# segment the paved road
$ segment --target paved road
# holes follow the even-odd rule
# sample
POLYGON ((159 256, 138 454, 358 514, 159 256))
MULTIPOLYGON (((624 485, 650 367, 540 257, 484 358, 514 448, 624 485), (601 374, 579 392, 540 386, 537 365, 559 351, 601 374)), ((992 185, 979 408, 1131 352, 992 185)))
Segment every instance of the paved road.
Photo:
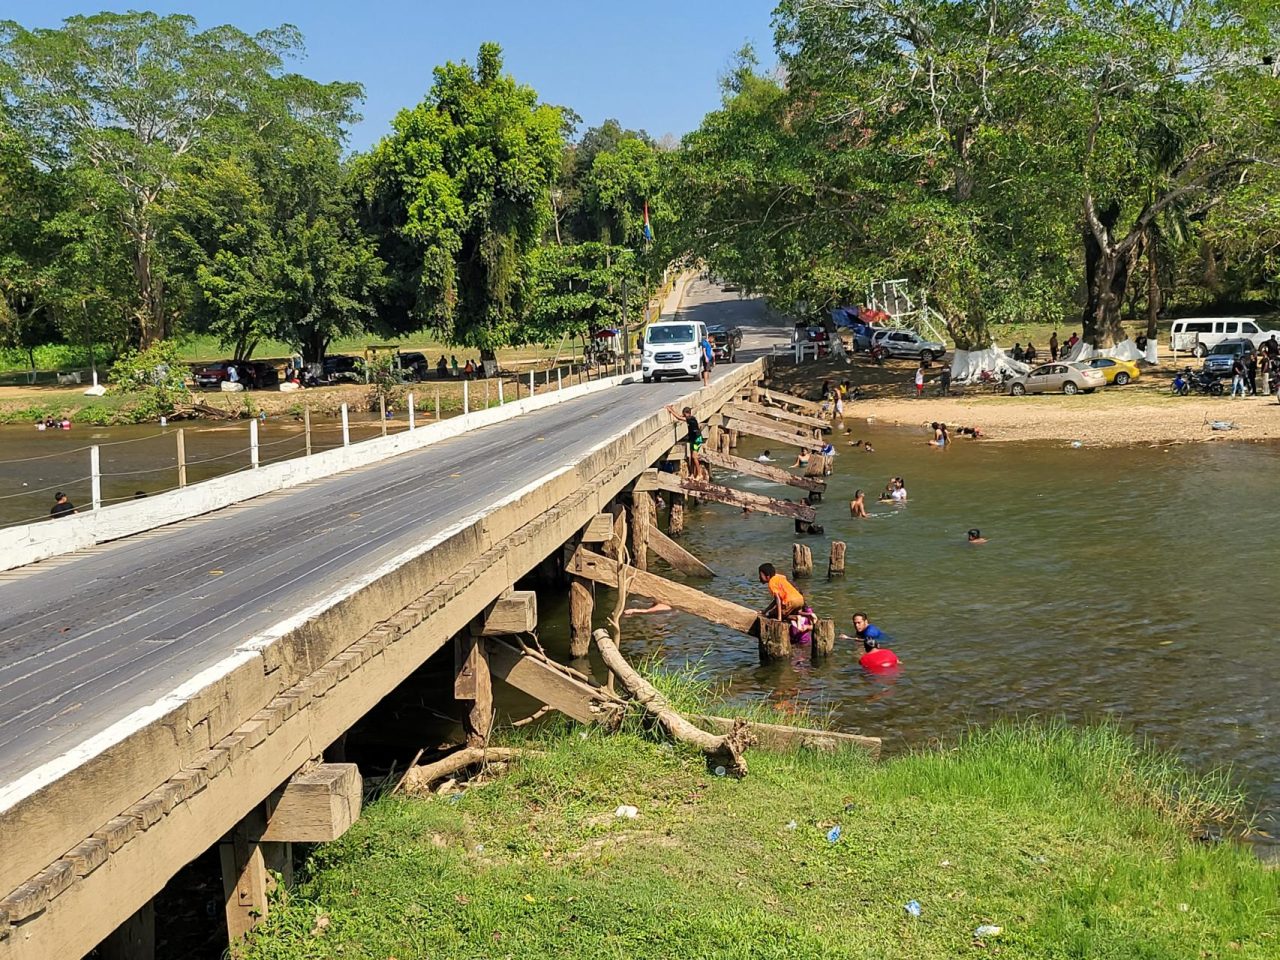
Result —
MULTIPOLYGON (((34 567, 0 585, 0 783, 12 781, 163 694, 270 625, 324 596, 347 578, 370 569, 587 452, 602 440, 696 387, 685 381, 624 387, 561 404, 359 470, 241 504, 211 515, 34 567)), ((690 315, 749 323, 764 319, 759 305, 697 283, 686 300, 690 315)))

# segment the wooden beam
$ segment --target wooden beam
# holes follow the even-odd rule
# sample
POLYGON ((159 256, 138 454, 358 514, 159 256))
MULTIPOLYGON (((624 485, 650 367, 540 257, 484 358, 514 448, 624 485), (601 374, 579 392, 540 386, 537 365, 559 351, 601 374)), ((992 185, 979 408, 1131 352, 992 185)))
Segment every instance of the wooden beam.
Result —
POLYGON ((349 763, 335 764, 324 763, 291 778, 273 805, 261 840, 277 842, 329 842, 343 835, 358 818, 361 809, 363 782, 357 765, 349 763))
MULTIPOLYGON (((651 573, 630 569, 628 577, 628 591, 669 605, 673 608, 730 628, 751 636, 757 636, 758 612, 705 593, 695 588, 671 581, 651 573)), ((582 548, 575 554, 572 571, 576 575, 617 589, 617 562, 582 548)))
POLYGON ((613 516, 607 513, 602 513, 594 516, 584 529, 580 538, 583 543, 605 543, 613 537, 613 526, 614 520, 613 516))
POLYGON ((511 590, 498 598, 478 620, 478 636, 498 636, 533 632, 537 626, 537 598, 535 590, 511 590))
POLYGON ((826 481, 819 478, 808 478, 797 476, 781 468, 757 461, 736 456, 709 452, 704 449, 698 456, 708 464, 781 485, 786 485, 813 492, 825 492, 826 481))
MULTIPOLYGON (((606 690, 591 683, 582 675, 532 654, 528 654, 505 640, 491 637, 483 639, 493 675, 537 700, 583 723, 589 723, 611 719, 622 710, 621 700, 606 690)), ((613 563, 600 558, 606 565, 613 563)))
MULTIPOLYGON (((661 531, 655 524, 649 531, 649 549, 674 569, 691 576, 709 578, 714 578, 716 575, 713 570, 694 555, 661 531)), ((673 498, 677 496, 683 497, 681 494, 673 494, 673 498)))
POLYGON ((737 412, 779 420, 790 425, 796 425, 807 429, 828 430, 832 427, 830 421, 820 417, 797 413, 778 406, 769 406, 743 401, 735 401, 723 408, 723 412, 732 413, 737 412))
POLYGON ((820 446, 822 442, 814 435, 819 431, 815 428, 789 423, 766 416, 745 412, 730 405, 721 411, 721 415, 734 421, 730 429, 743 430, 743 424, 779 432, 788 436, 797 436, 811 445, 816 443, 820 446))
MULTIPOLYGON (((782 750, 811 749, 821 751, 832 751, 849 748, 867 750, 875 757, 879 756, 882 744, 881 738, 864 736, 834 731, 801 728, 792 726, 748 721, 747 728, 756 738, 758 747, 768 750, 782 750)), ((689 718, 695 723, 717 733, 729 733, 736 722, 731 718, 703 715, 696 715, 689 718)))
POLYGON ((455 636, 455 699, 469 705, 463 723, 468 747, 482 747, 488 744, 493 720, 493 705, 492 686, 487 657, 480 636, 460 633, 455 636))
POLYGON ((761 392, 761 402, 793 407, 805 413, 816 414, 821 412, 821 402, 804 399, 796 396, 765 388, 761 392))
POLYGON ((660 471, 648 470, 636 481, 636 490, 664 490, 675 493, 684 493, 693 497, 808 522, 812 522, 816 517, 814 509, 808 504, 772 498, 766 496, 693 479, 682 479, 660 471))
POLYGON ((780 427, 776 428, 763 425, 756 422, 747 423, 739 417, 724 416, 724 422, 743 433, 763 439, 801 449, 813 451, 821 448, 822 442, 814 439, 812 436, 806 437, 791 433, 780 427))

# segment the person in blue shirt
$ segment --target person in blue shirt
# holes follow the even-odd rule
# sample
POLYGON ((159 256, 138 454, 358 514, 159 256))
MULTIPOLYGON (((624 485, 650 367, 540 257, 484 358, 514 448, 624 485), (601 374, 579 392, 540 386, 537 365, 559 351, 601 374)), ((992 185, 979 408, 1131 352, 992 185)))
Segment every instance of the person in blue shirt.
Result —
POLYGON ((714 349, 708 337, 704 334, 700 344, 703 353, 702 380, 704 386, 709 386, 710 382, 710 373, 711 369, 714 365, 714 349))

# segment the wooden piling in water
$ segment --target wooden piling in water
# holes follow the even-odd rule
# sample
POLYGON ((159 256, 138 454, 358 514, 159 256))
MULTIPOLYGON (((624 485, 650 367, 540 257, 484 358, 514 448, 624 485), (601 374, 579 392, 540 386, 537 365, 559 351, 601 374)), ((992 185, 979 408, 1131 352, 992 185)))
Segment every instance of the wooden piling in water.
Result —
POLYGON ((835 622, 831 619, 819 619, 815 624, 812 634, 812 656, 817 657, 827 657, 833 653, 835 644, 835 622))
POLYGON ((656 510, 653 495, 647 492, 633 491, 632 496, 631 516, 629 524, 631 536, 631 563, 637 570, 648 571, 649 532, 655 516, 656 510))
POLYGON ((759 622, 759 654, 761 663, 765 664, 781 660, 789 660, 791 655, 790 626, 788 621, 767 619, 762 618, 759 622))
POLYGON ((569 597, 571 633, 570 638, 570 655, 576 659, 587 657, 590 646, 594 601, 590 582, 580 577, 569 574, 569 597))
POLYGON ((796 543, 793 547, 793 577, 797 579, 813 577, 813 564, 812 551, 807 545, 796 543))
MULTIPOLYGON (((684 494, 672 492, 670 497, 671 501, 668 518, 668 535, 673 539, 678 539, 683 536, 685 523, 685 508, 686 498, 684 494)), ((689 473, 687 460, 681 459, 677 475, 682 479, 687 479, 689 473)))
POLYGON ((846 543, 842 541, 832 541, 831 545, 828 572, 828 579, 845 576, 846 543))

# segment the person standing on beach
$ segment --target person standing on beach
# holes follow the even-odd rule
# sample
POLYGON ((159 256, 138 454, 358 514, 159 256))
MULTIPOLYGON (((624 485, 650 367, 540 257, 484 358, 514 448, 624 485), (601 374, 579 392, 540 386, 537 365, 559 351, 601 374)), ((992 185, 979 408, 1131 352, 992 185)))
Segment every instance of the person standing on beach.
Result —
POLYGON ((922 398, 924 387, 924 368, 922 363, 917 366, 914 379, 915 391, 915 395, 917 399, 922 398))
POLYGON ((1049 342, 1049 349, 1051 362, 1057 362, 1059 355, 1059 342, 1056 330, 1051 335, 1049 342))
POLYGON ((1246 370, 1245 365, 1241 357, 1237 356, 1233 361, 1232 366, 1232 376, 1231 397, 1234 399, 1237 395, 1244 396, 1246 389, 1246 370))
POLYGON ((945 397, 949 396, 951 381, 952 377, 950 364, 944 364, 939 376, 939 395, 945 397))

